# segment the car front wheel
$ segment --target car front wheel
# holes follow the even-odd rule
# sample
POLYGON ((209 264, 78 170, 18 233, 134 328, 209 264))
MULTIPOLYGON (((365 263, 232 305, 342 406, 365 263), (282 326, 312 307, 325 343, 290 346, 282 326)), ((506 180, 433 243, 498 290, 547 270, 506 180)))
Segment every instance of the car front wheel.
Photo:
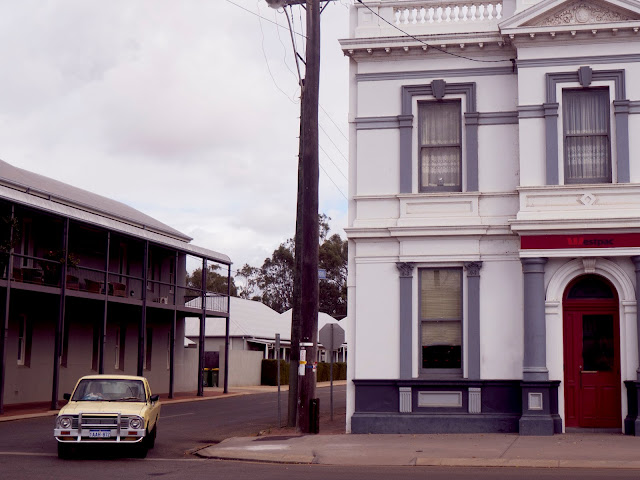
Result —
POLYGON ((64 443, 58 442, 57 446, 58 448, 58 458, 63 459, 67 459, 71 458, 71 452, 72 446, 64 443))
POLYGON ((145 437, 145 441, 147 441, 147 445, 149 449, 153 449, 154 448, 157 434, 157 422, 156 424, 150 433, 145 437))

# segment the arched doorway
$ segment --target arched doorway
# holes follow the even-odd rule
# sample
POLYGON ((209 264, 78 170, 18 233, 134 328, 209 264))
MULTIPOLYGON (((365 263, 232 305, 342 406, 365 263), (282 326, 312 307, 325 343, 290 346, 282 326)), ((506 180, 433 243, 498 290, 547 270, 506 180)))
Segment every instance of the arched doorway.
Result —
POLYGON ((566 427, 619 428, 621 424, 620 328, 619 321, 619 300, 615 289, 605 278, 598 275, 589 274, 578 277, 565 288, 563 303, 565 422, 566 427))

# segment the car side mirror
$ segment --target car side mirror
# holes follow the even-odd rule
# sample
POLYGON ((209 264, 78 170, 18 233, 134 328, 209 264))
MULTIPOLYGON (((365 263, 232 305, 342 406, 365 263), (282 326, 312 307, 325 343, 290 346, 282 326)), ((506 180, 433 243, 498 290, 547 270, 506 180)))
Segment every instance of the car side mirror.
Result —
POLYGON ((64 393, 63 395, 63 399, 69 401, 71 398, 71 394, 69 393, 64 393))
POLYGON ((150 396, 150 400, 152 403, 156 403, 159 399, 159 394, 154 395, 150 396))

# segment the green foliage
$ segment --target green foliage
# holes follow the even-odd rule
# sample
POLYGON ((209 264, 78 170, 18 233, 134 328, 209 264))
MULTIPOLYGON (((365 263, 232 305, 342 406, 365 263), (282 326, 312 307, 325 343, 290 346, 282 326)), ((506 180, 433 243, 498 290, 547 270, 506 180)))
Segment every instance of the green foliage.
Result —
MULTIPOLYGON (((277 385, 277 360, 273 359, 262 359, 261 378, 261 385, 271 385, 273 386, 277 385)), ((280 360, 280 385, 289 385, 289 363, 284 360, 280 360)))
MULTIPOLYGON (((223 294, 227 295, 227 275, 223 275, 217 272, 221 266, 213 264, 208 266, 208 269, 206 277, 206 291, 223 294)), ((202 290, 202 268, 196 268, 191 274, 187 273, 186 283, 188 287, 198 290, 202 290)), ((233 278, 231 278, 231 288, 230 290, 231 296, 237 296, 238 291, 233 278)))
MULTIPOLYGON (((263 264, 260 268, 252 267, 246 264, 238 271, 237 276, 242 277, 243 287, 240 292, 240 298, 258 300, 281 314, 292 307, 295 244, 293 239, 289 239, 278 247, 269 258, 265 259, 263 264)), ((329 230, 328 217, 324 214, 319 217, 319 234, 321 242, 319 246, 319 268, 326 270, 326 279, 319 282, 319 311, 326 313, 335 318, 340 319, 346 316, 346 309, 347 289, 346 285, 347 271, 347 242, 336 233, 327 239, 329 230)))
MULTIPOLYGON (((331 380, 330 375, 330 364, 325 362, 318 363, 317 376, 317 382, 327 382, 331 380)), ((347 364, 343 362, 335 362, 333 365, 333 380, 346 380, 346 368, 347 364)))

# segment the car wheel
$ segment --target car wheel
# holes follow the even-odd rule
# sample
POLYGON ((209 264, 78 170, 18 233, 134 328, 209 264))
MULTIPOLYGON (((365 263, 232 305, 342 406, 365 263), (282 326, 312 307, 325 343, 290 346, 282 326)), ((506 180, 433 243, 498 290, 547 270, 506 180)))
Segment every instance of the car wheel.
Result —
POLYGON ((146 458, 148 451, 148 447, 146 442, 144 438, 142 441, 135 446, 134 454, 136 458, 146 458))
POLYGON ((67 459, 71 458, 72 446, 64 443, 58 442, 57 447, 58 458, 63 459, 67 459))
POLYGON ((154 448, 157 434, 157 422, 150 434, 146 436, 145 440, 147 440, 147 445, 149 449, 153 449, 154 448))

